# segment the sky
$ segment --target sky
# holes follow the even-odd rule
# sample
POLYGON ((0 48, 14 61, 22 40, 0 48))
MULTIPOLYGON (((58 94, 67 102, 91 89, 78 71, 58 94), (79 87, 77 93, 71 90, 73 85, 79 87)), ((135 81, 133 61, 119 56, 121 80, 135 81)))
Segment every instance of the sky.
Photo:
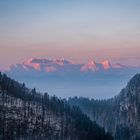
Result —
POLYGON ((10 65, 15 63, 19 63, 31 57, 44 58, 59 58, 63 57, 71 60, 77 63, 84 63, 89 60, 93 59, 97 61, 101 61, 105 59, 115 62, 122 62, 123 64, 134 65, 140 65, 140 1, 138 0, 0 0, 0 69, 5 68, 10 65))

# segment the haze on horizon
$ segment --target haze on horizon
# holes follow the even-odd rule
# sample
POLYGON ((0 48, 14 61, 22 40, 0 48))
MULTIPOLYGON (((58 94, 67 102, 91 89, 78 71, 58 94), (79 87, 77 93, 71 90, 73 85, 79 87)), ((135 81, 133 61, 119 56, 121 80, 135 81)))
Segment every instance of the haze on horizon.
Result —
POLYGON ((3 68, 12 64, 18 63, 23 61, 30 57, 45 58, 59 58, 63 57, 69 59, 78 63, 85 63, 90 59, 94 59, 97 61, 101 61, 105 59, 109 59, 111 61, 120 62, 120 61, 124 64, 134 65, 138 65, 140 59, 139 55, 140 49, 140 13, 140 0, 121 0, 115 1, 109 0, 103 1, 105 0, 73 0, 69 1, 61 0, 40 0, 42 1, 34 0, 26 0, 22 1, 16 0, 7 0, 5 1, 0 1, 0 16, 1 20, 0 25, 0 67, 3 68))

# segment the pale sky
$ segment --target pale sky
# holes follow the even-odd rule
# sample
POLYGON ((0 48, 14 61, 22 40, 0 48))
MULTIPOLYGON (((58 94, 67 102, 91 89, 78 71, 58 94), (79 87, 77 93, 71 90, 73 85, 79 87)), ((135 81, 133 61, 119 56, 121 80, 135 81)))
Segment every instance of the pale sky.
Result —
POLYGON ((115 62, 120 62, 132 65, 140 65, 140 1, 138 0, 0 0, 0 68, 6 67, 14 63, 19 63, 31 57, 46 58, 59 58, 63 57, 69 59, 78 63, 83 63, 89 60, 89 59, 93 59, 97 61, 101 61, 105 59, 115 62))

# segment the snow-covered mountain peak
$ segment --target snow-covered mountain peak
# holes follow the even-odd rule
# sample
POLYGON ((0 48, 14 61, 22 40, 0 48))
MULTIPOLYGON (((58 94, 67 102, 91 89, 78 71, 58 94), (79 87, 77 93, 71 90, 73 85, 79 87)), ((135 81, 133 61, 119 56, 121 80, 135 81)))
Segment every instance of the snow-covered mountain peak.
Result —
POLYGON ((35 69, 36 70, 40 70, 40 63, 36 62, 33 61, 38 60, 36 59, 31 58, 23 62, 22 66, 24 67, 22 68, 29 69, 27 67, 29 66, 35 69))
POLYGON ((105 70, 107 70, 111 68, 112 67, 110 62, 107 60, 105 60, 101 62, 102 65, 105 70))
POLYGON ((93 71, 98 71, 98 68, 96 62, 94 60, 90 60, 89 62, 81 67, 81 71, 84 71, 82 72, 90 70, 93 71))

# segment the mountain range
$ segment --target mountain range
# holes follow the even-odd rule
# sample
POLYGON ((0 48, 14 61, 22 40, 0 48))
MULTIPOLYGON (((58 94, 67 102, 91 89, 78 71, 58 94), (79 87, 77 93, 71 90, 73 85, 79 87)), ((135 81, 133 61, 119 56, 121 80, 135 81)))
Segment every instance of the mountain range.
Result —
POLYGON ((126 66, 119 63, 114 64, 107 60, 103 61, 100 63, 98 63, 93 60, 90 61, 85 64, 75 64, 75 63, 65 59, 41 59, 31 58, 19 64, 14 64, 10 66, 9 70, 5 71, 6 74, 11 77, 21 82, 25 82, 30 88, 34 88, 34 87, 39 91, 43 92, 48 91, 51 95, 55 94, 59 97, 67 98, 71 96, 82 96, 92 98, 109 98, 114 96, 118 94, 120 90, 120 89, 124 87, 126 82, 136 73, 140 70, 140 67, 126 66))
POLYGON ((49 73, 61 71, 67 71, 73 70, 81 72, 86 72, 90 71, 93 72, 97 71, 113 69, 125 68, 128 66, 123 65, 118 63, 112 64, 107 60, 102 61, 101 63, 97 63, 93 60, 91 60, 85 64, 75 64, 72 62, 68 60, 62 59, 64 58, 58 59, 41 59, 31 58, 27 60, 20 64, 15 64, 10 66, 10 71, 15 70, 20 70, 29 72, 32 71, 37 71, 49 73))

